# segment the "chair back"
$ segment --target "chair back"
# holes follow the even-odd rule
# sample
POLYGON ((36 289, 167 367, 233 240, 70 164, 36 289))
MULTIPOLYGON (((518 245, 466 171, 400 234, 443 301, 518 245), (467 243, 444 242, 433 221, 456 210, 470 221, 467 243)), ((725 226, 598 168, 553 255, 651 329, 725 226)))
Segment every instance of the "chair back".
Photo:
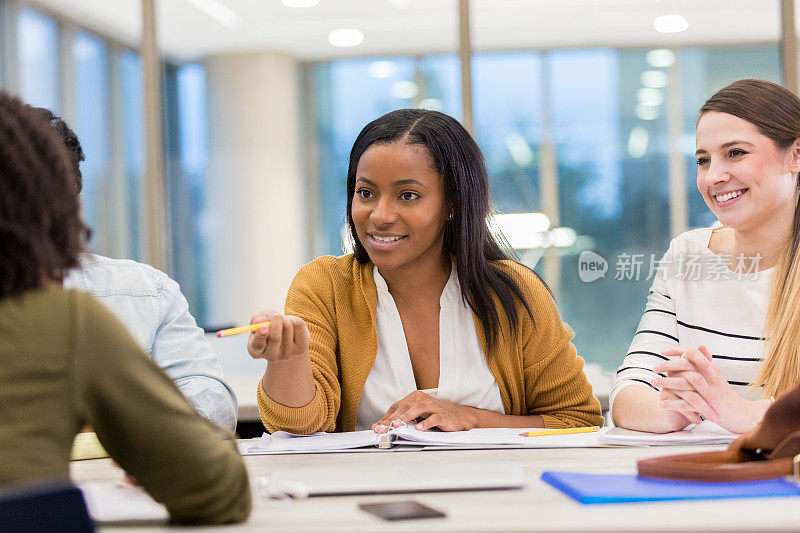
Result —
POLYGON ((56 531, 67 533, 90 533, 94 531, 94 526, 89 516, 83 494, 77 487, 65 482, 42 485, 19 487, 0 494, 0 531, 7 533, 51 532, 56 531))

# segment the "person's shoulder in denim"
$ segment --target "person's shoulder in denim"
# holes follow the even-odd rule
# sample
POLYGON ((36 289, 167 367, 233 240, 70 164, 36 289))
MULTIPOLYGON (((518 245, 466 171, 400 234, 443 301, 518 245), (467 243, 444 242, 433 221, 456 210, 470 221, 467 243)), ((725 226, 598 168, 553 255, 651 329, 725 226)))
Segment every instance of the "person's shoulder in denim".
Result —
POLYGON ((188 304, 177 283, 162 272, 150 266, 130 260, 112 259, 88 253, 80 256, 81 267, 68 271, 64 281, 64 288, 85 291, 101 301, 129 330, 140 345, 166 373, 201 416, 224 428, 234 431, 236 425, 237 401, 234 393, 227 383, 217 357, 189 311, 188 304))

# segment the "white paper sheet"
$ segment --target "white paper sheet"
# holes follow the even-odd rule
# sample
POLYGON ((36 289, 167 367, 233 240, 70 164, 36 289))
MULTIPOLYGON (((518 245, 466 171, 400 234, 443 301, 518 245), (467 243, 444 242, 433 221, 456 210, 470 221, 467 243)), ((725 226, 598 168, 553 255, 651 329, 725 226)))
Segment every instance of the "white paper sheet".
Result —
POLYGON ((82 490, 90 516, 94 521, 104 523, 166 523, 169 518, 166 508, 155 501, 141 488, 122 481, 115 482, 103 482, 81 483, 77 486, 82 490))
POLYGON ((705 421, 698 425, 691 426, 687 429, 669 433, 661 434, 635 431, 621 428, 613 428, 599 437, 599 442, 607 444, 621 445, 648 446, 705 445, 721 445, 728 444, 740 436, 724 429, 715 423, 709 421, 705 421))

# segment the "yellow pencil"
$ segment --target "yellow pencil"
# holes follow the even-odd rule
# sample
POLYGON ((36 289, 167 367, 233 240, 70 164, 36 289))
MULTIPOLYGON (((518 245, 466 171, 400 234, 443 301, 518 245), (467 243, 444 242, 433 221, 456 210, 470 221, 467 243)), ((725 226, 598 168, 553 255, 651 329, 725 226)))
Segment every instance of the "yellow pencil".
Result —
POLYGON ((262 327, 271 325, 270 322, 263 322, 245 326, 232 328, 219 331, 216 334, 217 337, 223 337, 256 331, 262 327))
POLYGON ((530 437, 554 435, 567 434, 584 433, 595 432, 599 430, 600 426, 592 426, 590 427, 562 428, 563 429, 544 429, 522 433, 518 436, 530 437))

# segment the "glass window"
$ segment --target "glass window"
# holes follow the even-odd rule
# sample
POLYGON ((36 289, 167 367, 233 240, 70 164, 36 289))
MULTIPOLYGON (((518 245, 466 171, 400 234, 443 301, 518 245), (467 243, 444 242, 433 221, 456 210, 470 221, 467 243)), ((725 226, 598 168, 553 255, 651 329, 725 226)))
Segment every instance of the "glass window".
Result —
POLYGON ((125 147, 124 156, 125 187, 127 199, 128 228, 130 247, 129 257, 136 260, 142 258, 141 229, 140 218, 142 186, 145 168, 144 120, 143 71, 139 54, 131 50, 125 50, 120 57, 120 65, 123 142, 125 147))
POLYGON ((539 149, 542 141, 543 109, 541 58, 540 52, 525 52, 475 53, 472 64, 473 90, 473 113, 475 136, 485 158, 489 174, 493 202, 500 212, 509 213, 535 212, 540 210, 539 185, 539 149))
POLYGON ((93 231, 93 236, 89 244, 92 250, 101 254, 108 250, 113 233, 107 222, 113 218, 109 214, 114 207, 110 201, 109 179, 110 173, 109 114, 109 97, 107 71, 107 50, 104 41, 97 37, 80 31, 73 39, 73 54, 75 81, 76 111, 74 128, 80 140, 86 158, 82 166, 83 183, 82 200, 84 218, 93 231))
POLYGON ((659 144, 666 131, 666 119, 661 112, 642 113, 638 90, 641 73, 647 68, 644 52, 591 49, 552 52, 548 54, 548 75, 551 99, 552 131, 558 163, 559 191, 561 225, 573 229, 578 237, 572 246, 548 251, 559 256, 561 264, 560 286, 557 295, 560 308, 565 319, 576 332, 575 344, 580 355, 609 369, 616 367, 623 358, 641 314, 643 299, 651 282, 649 278, 650 257, 660 259, 669 241, 669 225, 666 147, 659 144), (606 276, 590 282, 583 282, 579 271, 579 257, 584 250, 596 253, 608 262, 606 276), (618 267, 626 264, 626 256, 640 267, 618 272, 618 267), (592 80, 590 85, 580 80, 592 80))
POLYGON ((172 271, 189 303, 191 312, 200 323, 205 322, 205 294, 202 281, 204 277, 203 231, 205 206, 204 191, 208 160, 208 137, 205 68, 199 64, 185 64, 178 67, 168 66, 165 91, 167 104, 167 163, 169 183, 172 256, 172 271))
MULTIPOLYGON (((3 44, 4 43, 0 42, 0 88, 4 88, 4 77, 5 75, 3 71, 4 64, 7 59, 7 50, 3 50, 3 44)), ((0 25, 5 24, 5 17, 8 16, 6 4, 0 0, 0 25)))
POLYGON ((694 47, 681 50, 678 57, 682 77, 683 121, 684 132, 681 145, 686 155, 686 166, 689 219, 689 227, 706 227, 717 221, 716 217, 706 205, 696 186, 695 127, 698 111, 705 101, 718 90, 739 79, 752 78, 762 79, 782 84, 782 69, 780 52, 778 46, 774 45, 740 46, 721 48, 706 48, 694 47))
POLYGON ((20 94, 23 100, 33 106, 47 108, 58 112, 59 104, 58 63, 58 33, 56 21, 38 12, 27 8, 20 11, 18 21, 18 41, 20 94))

